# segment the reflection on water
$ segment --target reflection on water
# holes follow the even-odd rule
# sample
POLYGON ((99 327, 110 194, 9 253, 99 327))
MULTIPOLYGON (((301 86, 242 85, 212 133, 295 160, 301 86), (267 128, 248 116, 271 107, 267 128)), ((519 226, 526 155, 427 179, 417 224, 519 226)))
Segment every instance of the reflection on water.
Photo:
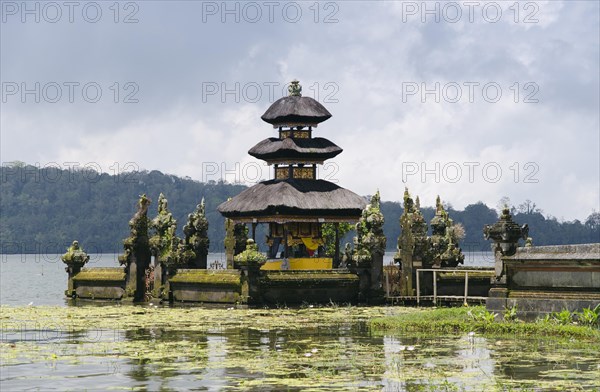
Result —
MULTIPOLYGON (((402 335, 378 335, 370 332, 364 322, 342 322, 302 328, 224 327, 212 325, 200 330, 165 330, 157 319, 157 327, 122 330, 73 331, 57 329, 15 329, 3 324, 1 336, 1 356, 0 379, 3 391, 22 390, 103 390, 129 388, 148 390, 210 390, 237 389, 284 390, 326 389, 411 391, 416 390, 500 390, 504 387, 534 387, 539 390, 570 389, 575 386, 600 387, 598 348, 550 339, 517 338, 500 340, 469 334, 442 337, 410 334, 402 335)), ((269 310, 276 318, 278 309, 269 310)), ((302 322, 302 314, 298 313, 298 322, 302 322)))

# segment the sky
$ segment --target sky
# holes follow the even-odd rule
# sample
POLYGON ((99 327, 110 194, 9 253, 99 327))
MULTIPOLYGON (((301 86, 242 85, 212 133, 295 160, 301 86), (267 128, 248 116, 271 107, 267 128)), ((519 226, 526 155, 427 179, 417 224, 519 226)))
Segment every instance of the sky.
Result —
POLYGON ((598 1, 492 1, 452 2, 420 1, 256 2, 168 1, 26 2, 1 0, 0 77, 2 84, 0 115, 0 159, 3 165, 17 160, 42 167, 89 168, 114 174, 135 170, 157 170, 202 181, 221 180, 251 184, 273 177, 268 166, 246 154, 258 142, 277 133, 260 118, 272 102, 285 95, 288 82, 299 79, 305 95, 319 100, 334 116, 314 130, 314 136, 329 138, 345 151, 319 169, 319 176, 365 196, 379 190, 383 200, 401 201, 405 185, 426 205, 434 205, 437 195, 457 209, 481 201, 494 208, 504 196, 517 206, 529 198, 546 214, 565 220, 584 220, 591 212, 600 210, 600 139, 599 104, 600 13, 598 1))

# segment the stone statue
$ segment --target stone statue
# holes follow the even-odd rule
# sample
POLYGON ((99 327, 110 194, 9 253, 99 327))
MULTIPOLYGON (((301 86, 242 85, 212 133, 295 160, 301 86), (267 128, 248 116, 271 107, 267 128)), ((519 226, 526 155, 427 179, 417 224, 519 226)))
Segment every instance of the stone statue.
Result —
POLYGON ((526 241, 525 242, 525 247, 532 247, 533 245, 533 241, 532 237, 527 237, 526 241))
POLYGON ((513 255, 516 251, 519 239, 526 240, 528 237, 529 229, 527 224, 520 226, 513 221, 508 206, 505 207, 499 220, 492 225, 485 225, 483 230, 485 240, 491 240, 494 242, 493 250, 497 245, 502 253, 502 255, 509 256, 513 255))
POLYGON ((341 262, 339 266, 339 268, 346 268, 353 263, 352 262, 353 251, 350 244, 346 242, 345 246, 344 251, 341 262))
POLYGON ((301 96, 302 88, 302 86, 300 85, 298 80, 294 79, 290 84, 288 87, 288 90, 289 96, 301 96))
POLYGON ((70 265, 79 265, 79 268, 83 267, 89 260, 90 256, 82 249, 80 247, 79 243, 75 240, 69 248, 67 248, 67 252, 60 258, 65 264, 70 265))
POLYGON ((206 269, 207 265, 207 257, 210 242, 208 236, 208 221, 205 214, 205 203, 203 198, 200 204, 197 205, 195 211, 188 215, 188 220, 183 229, 185 236, 185 244, 196 254, 192 262, 192 266, 198 268, 206 269))
POLYGON ((495 278, 497 284, 506 284, 506 278, 502 256, 511 256, 515 254, 517 249, 519 239, 528 240, 529 229, 527 224, 520 226, 512 220, 509 207, 505 205, 500 218, 497 222, 492 225, 485 225, 483 229, 484 237, 487 241, 491 239, 493 243, 491 247, 495 257, 495 278))
POLYGON ((89 261, 90 257, 80 246, 78 241, 74 240, 69 248, 67 248, 67 252, 60 259, 68 266, 64 269, 68 274, 68 287, 65 293, 67 297, 75 297, 76 295, 74 288, 73 281, 73 277, 80 272, 83 266, 89 261))

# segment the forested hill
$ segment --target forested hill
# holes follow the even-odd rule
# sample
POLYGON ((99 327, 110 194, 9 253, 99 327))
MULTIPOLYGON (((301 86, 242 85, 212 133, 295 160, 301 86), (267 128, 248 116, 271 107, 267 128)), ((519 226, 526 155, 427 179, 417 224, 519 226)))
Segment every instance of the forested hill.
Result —
MULTIPOLYGON (((153 202, 148 216, 155 217, 159 192, 164 193, 169 202, 169 208, 178 222, 178 231, 180 235, 187 216, 204 197, 206 204, 211 251, 218 252, 223 250, 224 220, 215 209, 220 203, 242 191, 245 186, 218 182, 203 183, 155 171, 142 171, 118 176, 87 171, 63 170, 51 167, 40 169, 22 164, 1 167, 0 218, 1 253, 62 253, 72 240, 77 239, 89 253, 117 253, 122 251, 122 241, 129 233, 128 221, 135 211, 139 195, 145 192, 153 202)), ((535 245, 600 242, 600 213, 594 213, 584 222, 560 222, 553 218, 549 219, 534 209, 515 214, 515 220, 522 224, 528 222, 535 245)), ((484 224, 494 223, 498 217, 496 211, 481 203, 468 205, 462 212, 449 209, 451 219, 464 225, 467 234, 461 246, 466 250, 489 250, 489 243, 482 238, 482 229, 484 224)), ((399 218, 402 212, 401 204, 395 202, 382 202, 382 211, 386 219, 384 228, 389 250, 395 249, 400 229, 399 218)), ((422 212, 428 222, 433 216, 434 209, 425 207, 422 212)), ((259 230, 257 239, 262 238, 263 230, 259 230)))

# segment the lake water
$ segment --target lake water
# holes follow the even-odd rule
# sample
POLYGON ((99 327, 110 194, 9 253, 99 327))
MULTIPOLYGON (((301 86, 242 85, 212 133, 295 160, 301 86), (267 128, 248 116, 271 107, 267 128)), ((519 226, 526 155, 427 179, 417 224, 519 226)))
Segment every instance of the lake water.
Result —
MULTIPOLYGON (((19 254, 15 255, 0 255, 0 305, 26 305, 32 302, 36 305, 66 305, 64 294, 67 283, 67 275, 65 271, 65 265, 60 259, 60 254, 19 254)), ((473 266, 493 268, 494 261, 492 252, 473 252, 465 254, 465 266, 473 266)), ((85 267, 114 267, 119 266, 117 254, 91 254, 89 263, 85 267)), ((225 265, 225 253, 209 253, 208 258, 208 264, 216 262, 225 265)), ((394 252, 386 252, 384 259, 385 264, 393 263, 394 252)))
MULTIPOLYGON (((67 277, 58 255, 4 255, 0 267, 1 288, 0 329, 0 391, 19 391, 147 390, 156 391, 199 390, 210 391, 231 390, 290 391, 319 390, 453 391, 533 390, 538 391, 599 389, 600 385, 600 357, 598 347, 592 344, 546 337, 516 336, 491 337, 460 333, 452 335, 380 332, 369 329, 368 319, 417 310, 403 307, 307 307, 291 309, 250 309, 242 307, 175 307, 151 305, 92 304, 68 307, 63 295, 67 277)), ((493 266, 491 254, 467 255, 466 266, 493 266)), ((93 255, 89 266, 117 266, 116 255, 93 255)), ((208 263, 225 260, 223 254, 210 254, 208 263)), ((392 252, 386 254, 386 261, 391 260, 392 252)))
POLYGON ((454 391, 518 391, 592 390, 600 387, 600 361, 597 347, 589 344, 543 337, 513 336, 495 338, 461 333, 452 335, 397 333, 378 333, 369 328, 368 318, 417 310, 398 307, 312 307, 292 309, 195 308, 111 305, 106 306, 52 307, 4 307, 0 332, 0 387, 2 391, 28 391, 139 390, 162 391, 193 390, 212 391, 229 390, 292 391, 315 390, 454 391))

